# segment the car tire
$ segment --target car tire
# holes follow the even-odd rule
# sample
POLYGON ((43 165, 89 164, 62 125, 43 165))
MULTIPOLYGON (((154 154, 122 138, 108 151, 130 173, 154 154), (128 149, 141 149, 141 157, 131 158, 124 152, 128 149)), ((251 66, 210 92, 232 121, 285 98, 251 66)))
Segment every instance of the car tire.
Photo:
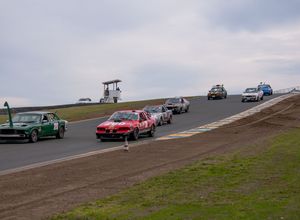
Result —
POLYGON ((263 96, 262 95, 261 100, 263 100, 263 96))
POLYGON ((167 122, 169 124, 173 123, 172 122, 172 116, 170 116, 167 122))
POLYGON ((64 130, 63 126, 60 126, 57 133, 56 138, 59 139, 63 139, 64 137, 65 130, 64 130))
POLYGON ((179 109, 177 112, 177 114, 181 114, 182 113, 182 109, 179 109))
POLYGON ((139 136, 139 129, 137 128, 135 128, 131 136, 133 140, 138 140, 139 136))
POLYGON ((37 130, 33 130, 30 134, 29 141, 31 143, 36 143, 38 139, 38 134, 37 130))
POLYGON ((162 126, 163 122, 163 119, 161 117, 158 123, 158 126, 162 126))
POLYGON ((187 107, 185 111, 187 113, 189 111, 189 107, 187 107))
POLYGON ((244 98, 243 100, 242 98, 241 102, 245 102, 244 98))
POLYGON ((152 125, 150 131, 148 133, 149 137, 154 137, 155 130, 155 126, 152 125))

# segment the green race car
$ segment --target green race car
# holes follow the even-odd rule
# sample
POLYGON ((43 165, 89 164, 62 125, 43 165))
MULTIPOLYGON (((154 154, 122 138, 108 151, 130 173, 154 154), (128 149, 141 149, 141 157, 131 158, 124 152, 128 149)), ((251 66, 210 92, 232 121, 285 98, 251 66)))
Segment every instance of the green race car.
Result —
POLYGON ((37 142, 39 138, 53 136, 59 139, 62 139, 67 129, 67 121, 60 119, 55 113, 49 112, 30 112, 18 113, 12 118, 9 110, 9 118, 8 123, 0 125, 0 140, 23 139, 27 139, 33 143, 37 142))

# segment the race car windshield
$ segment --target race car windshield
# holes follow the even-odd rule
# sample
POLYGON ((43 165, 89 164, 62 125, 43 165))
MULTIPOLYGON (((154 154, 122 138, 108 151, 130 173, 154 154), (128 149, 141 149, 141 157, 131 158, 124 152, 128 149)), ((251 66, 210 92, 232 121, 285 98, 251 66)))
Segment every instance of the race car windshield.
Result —
POLYGON ((130 120, 138 120, 138 115, 136 113, 126 112, 117 112, 113 114, 109 119, 109 120, 114 121, 130 120))
POLYGON ((15 123, 39 123, 41 120, 41 115, 35 114, 18 114, 14 116, 12 120, 15 123))
POLYGON ((147 108, 146 106, 144 110, 147 112, 152 113, 157 113, 161 112, 160 109, 160 107, 154 106, 147 106, 147 108))
POLYGON ((261 85, 259 86, 257 87, 259 88, 270 88, 270 85, 261 85))
POLYGON ((256 93, 257 91, 257 89, 255 88, 247 88, 245 91, 245 93, 256 93))
POLYGON ((168 99, 166 103, 169 104, 176 103, 180 103, 180 99, 176 98, 171 98, 173 99, 168 99))
POLYGON ((214 92, 221 92, 221 89, 217 88, 213 88, 209 91, 214 92))

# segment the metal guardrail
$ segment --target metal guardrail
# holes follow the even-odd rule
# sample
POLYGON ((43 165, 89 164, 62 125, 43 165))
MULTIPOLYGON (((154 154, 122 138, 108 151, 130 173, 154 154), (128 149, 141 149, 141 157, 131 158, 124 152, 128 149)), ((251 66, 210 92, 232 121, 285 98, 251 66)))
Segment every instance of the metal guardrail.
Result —
POLYGON ((300 92, 300 86, 294 86, 296 87, 292 87, 284 89, 274 91, 274 94, 284 94, 294 92, 298 92, 296 93, 300 92))

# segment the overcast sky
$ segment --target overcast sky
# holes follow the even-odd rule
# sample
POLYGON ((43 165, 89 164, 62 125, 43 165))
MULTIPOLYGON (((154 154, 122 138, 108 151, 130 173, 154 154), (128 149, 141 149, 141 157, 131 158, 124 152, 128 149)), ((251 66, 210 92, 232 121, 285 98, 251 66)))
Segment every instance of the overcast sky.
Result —
POLYGON ((113 79, 122 79, 121 87, 123 100, 136 100, 185 95, 198 95, 205 94, 213 84, 223 83, 229 93, 240 93, 247 87, 255 86, 261 81, 270 83, 275 90, 300 85, 300 0, 176 0, 6 0, 0 0, 0 101, 8 100, 11 106, 46 105, 72 103, 82 97, 89 97, 98 102, 102 94, 102 82, 113 79))

